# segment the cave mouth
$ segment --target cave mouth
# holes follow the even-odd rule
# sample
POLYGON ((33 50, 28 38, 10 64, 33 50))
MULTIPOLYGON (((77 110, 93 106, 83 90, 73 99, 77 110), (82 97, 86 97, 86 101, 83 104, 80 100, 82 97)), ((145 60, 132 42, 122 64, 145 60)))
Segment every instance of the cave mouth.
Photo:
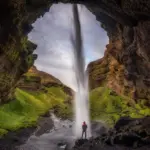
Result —
POLYGON ((86 71, 82 68, 87 68, 89 62, 102 58, 104 54, 105 45, 108 43, 108 38, 105 30, 101 28, 100 23, 96 19, 96 18, 86 7, 82 5, 78 5, 79 16, 81 28, 82 40, 84 55, 80 54, 82 61, 80 61, 80 58, 76 57, 74 50, 76 49, 72 42, 72 38, 75 39, 74 19, 73 10, 72 4, 65 4, 59 3, 61 4, 53 4, 48 12, 41 18, 37 19, 33 25, 34 28, 28 36, 30 41, 37 44, 37 50, 34 51, 38 54, 38 58, 35 62, 36 67, 40 70, 47 72, 53 75, 59 79, 65 84, 75 90, 75 98, 74 96, 75 102, 74 106, 75 108, 75 133, 74 131, 76 137, 80 137, 82 130, 79 129, 82 124, 84 120, 88 125, 87 137, 91 136, 90 126, 89 111, 90 110, 87 105, 89 97, 88 88, 88 75, 84 73, 86 71), (73 81, 67 79, 69 78, 73 79, 73 81), (82 104, 82 108, 80 107, 82 104), (81 62, 79 63, 75 62, 81 62))
MULTIPOLYGON (((37 48, 34 52, 39 56, 35 62, 35 66, 36 65, 38 69, 49 73, 53 75, 72 88, 75 89, 74 73, 72 69, 73 67, 73 47, 71 39, 74 34, 73 27, 73 23, 72 4, 57 3, 59 4, 53 4, 50 8, 48 12, 42 17, 38 18, 32 25, 33 29, 28 35, 28 39, 33 43, 37 44, 37 48), (66 75, 70 77, 66 81, 66 75)), ((108 37, 106 32, 101 26, 101 22, 97 21, 95 15, 90 12, 84 5, 78 4, 78 8, 79 10, 82 34, 83 42, 83 46, 85 57, 85 62, 86 66, 92 61, 99 59, 103 57, 106 44, 108 44, 108 37)))

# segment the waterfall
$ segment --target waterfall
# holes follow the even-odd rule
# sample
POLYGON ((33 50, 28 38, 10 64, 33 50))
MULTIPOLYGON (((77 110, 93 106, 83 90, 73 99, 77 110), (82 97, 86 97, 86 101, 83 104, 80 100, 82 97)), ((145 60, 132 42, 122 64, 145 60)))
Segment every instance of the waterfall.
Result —
POLYGON ((79 18, 78 7, 75 3, 73 6, 74 25, 74 29, 75 37, 73 42, 74 46, 74 65, 75 75, 77 83, 77 90, 75 94, 75 115, 75 135, 77 138, 81 138, 82 130, 82 124, 84 120, 86 122, 88 126, 87 133, 87 137, 90 137, 91 135, 90 127, 89 110, 89 106, 88 97, 89 99, 88 92, 88 75, 86 71, 85 70, 85 59, 83 50, 82 45, 82 39, 80 22, 79 18))

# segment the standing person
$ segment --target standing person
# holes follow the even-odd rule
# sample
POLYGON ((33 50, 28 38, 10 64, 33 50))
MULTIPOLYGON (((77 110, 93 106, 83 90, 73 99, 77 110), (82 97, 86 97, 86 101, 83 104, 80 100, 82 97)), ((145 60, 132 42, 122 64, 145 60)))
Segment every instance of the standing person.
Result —
POLYGON ((87 132, 87 125, 85 121, 84 121, 82 125, 82 139, 84 134, 85 134, 85 138, 86 140, 87 132))

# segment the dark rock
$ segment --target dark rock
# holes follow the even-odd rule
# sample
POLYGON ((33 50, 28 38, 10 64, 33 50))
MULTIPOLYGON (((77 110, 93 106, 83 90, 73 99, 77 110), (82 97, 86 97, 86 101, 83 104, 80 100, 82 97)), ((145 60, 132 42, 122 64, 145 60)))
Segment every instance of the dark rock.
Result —
POLYGON ((78 139, 77 141, 76 139, 75 146, 74 148, 79 147, 86 143, 87 142, 89 141, 86 139, 78 139))
POLYGON ((41 117, 38 122, 38 127, 35 133, 35 136, 39 136, 45 133, 47 133, 52 129, 54 125, 52 119, 49 117, 41 117))
POLYGON ((98 150, 96 149, 106 150, 110 149, 111 150, 132 150, 136 148, 139 150, 143 150, 148 149, 150 148, 150 138, 149 125, 150 124, 149 121, 150 117, 147 116, 147 117, 140 119, 134 119, 127 117, 121 118, 116 124, 115 128, 109 130, 108 132, 100 134, 99 136, 95 138, 91 138, 88 140, 83 140, 81 139, 76 141, 75 145, 75 149, 82 150, 98 150))
POLYGON ((34 60, 36 60, 38 57, 38 55, 36 54, 34 54, 32 55, 34 60))
POLYGON ((134 119, 132 119, 129 117, 121 117, 117 122, 114 127, 117 131, 118 130, 124 126, 127 125, 132 121, 134 121, 134 119))
POLYGON ((37 136, 39 136, 43 134, 48 132, 49 130, 53 128, 53 122, 50 117, 41 117, 38 122, 38 128, 37 126, 33 127, 31 127, 20 129, 16 131, 12 132, 10 132, 2 138, 0 140, 0 150, 19 150, 17 149, 16 148, 16 147, 21 145, 25 144, 25 143, 29 138, 30 137, 34 134, 37 136))
POLYGON ((29 23, 24 23, 22 26, 23 31, 23 35, 24 33, 25 35, 29 33, 33 28, 32 25, 28 24, 29 23))
POLYGON ((63 143, 61 142, 57 144, 58 148, 58 150, 67 150, 67 143, 63 143))
POLYGON ((48 112, 41 116, 44 117, 50 117, 51 116, 49 110, 48 112))
POLYGON ((36 128, 37 127, 31 127, 29 128, 21 129, 17 131, 14 132, 10 132, 5 136, 1 139, 0 140, 0 150, 15 150, 15 147, 25 143, 31 135, 35 132, 36 128))

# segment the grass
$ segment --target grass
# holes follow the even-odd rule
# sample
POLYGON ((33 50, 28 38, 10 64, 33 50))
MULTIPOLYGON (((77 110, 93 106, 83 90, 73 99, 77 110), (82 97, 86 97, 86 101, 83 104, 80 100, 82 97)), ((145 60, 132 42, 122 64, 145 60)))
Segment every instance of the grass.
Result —
POLYGON ((58 115, 64 117, 68 117, 71 113, 71 107, 67 104, 65 103, 66 99, 67 101, 68 95, 65 94, 61 87, 50 87, 52 88, 47 88, 48 92, 47 93, 41 92, 28 92, 18 89, 16 89, 16 91, 15 95, 16 99, 7 104, 4 104, 4 105, 0 107, 0 136, 2 136, 8 132, 9 131, 14 131, 20 128, 29 127, 27 126, 32 126, 36 125, 39 116, 47 112, 48 110, 53 109, 57 107, 59 108, 59 112, 58 115))
POLYGON ((132 101, 128 98, 119 96, 114 93, 109 89, 105 87, 100 87, 95 89, 90 92, 90 97, 91 115, 91 119, 94 120, 98 120, 100 119, 104 121, 109 125, 111 126, 115 124, 115 123, 120 117, 125 116, 129 116, 133 118, 137 118, 142 117, 148 115, 150 115, 150 109, 143 105, 143 102, 144 100, 137 104, 132 103, 130 107, 128 104, 132 101))
MULTIPOLYGON (((68 95, 64 92, 62 87, 49 87, 51 88, 46 88, 44 89, 48 92, 41 91, 31 92, 24 91, 20 89, 16 89, 15 96, 15 100, 14 100, 7 104, 0 106, 0 136, 6 135, 8 131, 14 131, 20 128, 23 128, 31 126, 35 126, 37 123, 38 118, 43 114, 44 114, 49 110, 54 110, 57 116, 64 118, 67 118, 72 116, 72 107, 67 102, 69 95, 68 95)), ((145 100, 141 100, 141 103, 135 104, 130 102, 132 101, 127 97, 122 97, 117 95, 112 91, 109 89, 105 87, 100 87, 95 89, 90 92, 90 101, 91 119, 94 120, 101 120, 105 121, 108 125, 112 126, 121 116, 129 116, 135 118, 142 117, 148 115, 150 115, 150 109, 145 106, 145 100), (127 104, 131 103, 130 106, 127 104)))

